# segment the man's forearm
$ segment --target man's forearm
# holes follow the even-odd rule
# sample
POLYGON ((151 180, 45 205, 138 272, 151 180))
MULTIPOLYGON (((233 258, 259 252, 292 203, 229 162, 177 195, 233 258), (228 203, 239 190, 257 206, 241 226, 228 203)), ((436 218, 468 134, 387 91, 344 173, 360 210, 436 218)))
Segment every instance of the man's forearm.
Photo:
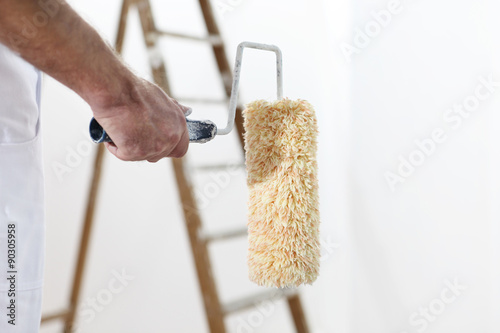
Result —
POLYGON ((120 104, 120 99, 128 99, 135 77, 115 55, 113 51, 102 39, 95 30, 80 17, 64 0, 0 0, 0 42, 6 45, 18 53, 21 57, 75 91, 91 105, 105 106, 114 103, 120 104))
POLYGON ((122 160, 146 160, 155 162, 166 156, 182 157, 188 149, 189 137, 184 114, 188 109, 170 98, 157 86, 134 75, 114 53, 93 28, 89 25, 62 0, 0 0, 0 42, 17 52, 27 61, 75 91, 91 106, 95 117, 113 139, 114 144, 106 144, 109 151, 122 160))

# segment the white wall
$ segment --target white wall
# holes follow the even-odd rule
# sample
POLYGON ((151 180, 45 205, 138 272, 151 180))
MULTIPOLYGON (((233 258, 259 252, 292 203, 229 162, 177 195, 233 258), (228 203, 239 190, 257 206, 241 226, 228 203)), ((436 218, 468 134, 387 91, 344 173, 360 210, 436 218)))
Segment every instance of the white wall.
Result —
MULTIPOLYGON (((498 214, 497 210, 498 172, 497 134, 499 97, 498 87, 490 94, 478 78, 492 76, 498 82, 498 41, 494 34, 498 29, 498 1, 402 1, 398 12, 386 27, 352 58, 351 69, 352 92, 351 97, 351 190, 352 212, 348 231, 350 246, 351 277, 348 332, 498 332, 498 263, 498 214), (402 176, 392 190, 385 178, 388 171, 402 176), (398 173, 401 163, 400 157, 412 160, 416 165, 398 173), (439 143, 427 141, 437 129, 446 139, 439 143), (463 116, 449 110, 464 103, 469 105, 463 116), (415 141, 426 142, 428 149, 420 148, 415 141), (448 287, 450 282, 462 286, 458 289, 448 287), (478 89, 484 100, 477 102, 478 89)), ((354 1, 353 28, 365 28, 373 18, 370 13, 388 7, 388 1, 359 1, 354 1)))
MULTIPOLYGON (((170 163, 166 160, 153 165, 146 163, 124 163, 108 155, 105 162, 104 176, 83 292, 80 329, 84 332, 206 332, 207 327, 185 228, 181 214, 170 163), (92 299, 104 296, 115 271, 123 270, 136 277, 104 307, 92 310, 92 299)), ((327 16, 320 1, 253 1, 223 2, 236 4, 234 9, 225 13, 217 11, 231 63, 238 43, 247 40, 280 45, 284 55, 285 96, 307 99, 315 106, 320 120, 320 164, 323 240, 334 244, 325 250, 322 276, 313 287, 304 288, 303 293, 306 312, 315 331, 326 329, 331 315, 327 306, 316 308, 315 304, 333 299, 323 295, 328 289, 339 253, 338 238, 333 221, 347 209, 338 207, 335 211, 329 206, 336 197, 342 204, 341 184, 332 185, 333 181, 344 182, 340 176, 343 165, 334 163, 347 149, 339 138, 345 129, 341 121, 334 120, 342 114, 334 114, 335 99, 347 101, 346 94, 331 94, 342 81, 334 82, 333 44, 328 42, 327 16)), ((44 313, 60 310, 66 303, 68 295, 95 147, 91 146, 92 153, 83 152, 81 160, 75 160, 70 173, 60 174, 54 170, 54 163, 67 164, 68 152, 81 150, 89 146, 86 130, 91 114, 89 107, 74 94, 47 77, 44 89, 44 119, 45 163, 47 183, 47 256, 44 313)), ((180 96, 222 97, 222 91, 208 47, 183 41, 168 40, 161 43, 173 84, 173 93, 180 96)), ((242 239, 211 247, 219 290, 224 302, 262 290, 248 281, 246 266, 246 240, 242 239)), ((210 199, 203 211, 207 228, 213 230, 245 224, 246 187, 244 173, 233 173, 228 186, 221 186, 219 195, 210 199)), ((245 51, 241 95, 243 103, 259 98, 273 99, 275 95, 275 73, 273 55, 245 51)), ((204 31, 199 10, 195 1, 152 1, 158 25, 165 29, 202 35, 204 31)), ((188 158, 192 165, 242 161, 236 140, 233 136, 218 138, 212 143, 201 146, 191 145, 188 158)), ((118 0, 104 2, 91 0, 71 3, 110 40, 114 40, 119 8, 118 0)), ((132 15, 125 48, 125 59, 141 75, 149 77, 147 58, 136 16, 132 15)), ((291 321, 285 304, 279 301, 271 313, 266 313, 264 322, 254 327, 254 332, 279 332, 292 331, 291 321)), ((221 124, 225 121, 225 107, 209 108, 199 105, 191 105, 194 109, 193 118, 210 118, 221 124)), ((244 331, 242 324, 252 318, 252 311, 232 316, 227 322, 229 332, 244 331)), ((192 175, 196 185, 201 193, 216 175, 197 172, 192 175)), ((41 332, 58 332, 58 324, 48 324, 41 332)))

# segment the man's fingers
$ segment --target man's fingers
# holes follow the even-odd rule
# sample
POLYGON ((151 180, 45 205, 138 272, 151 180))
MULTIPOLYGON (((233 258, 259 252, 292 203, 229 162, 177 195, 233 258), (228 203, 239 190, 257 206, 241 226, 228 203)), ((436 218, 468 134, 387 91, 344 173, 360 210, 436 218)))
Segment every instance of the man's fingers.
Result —
POLYGON ((158 155, 147 159, 147 161, 151 163, 155 163, 159 161, 165 157, 164 155, 158 155))
POLYGON ((138 161, 142 159, 138 159, 140 158, 135 159, 130 156, 123 154, 122 150, 120 150, 117 146, 110 143, 105 143, 105 145, 109 152, 119 159, 123 161, 138 161))
POLYGON ((161 154, 156 155, 148 158, 148 162, 155 163, 162 159, 163 158, 167 157, 180 158, 184 156, 187 152, 189 145, 189 134, 187 130, 185 130, 181 138, 174 148, 174 149, 169 152, 164 152, 161 154))
POLYGON ((162 159, 162 158, 169 157, 179 158, 184 156, 187 152, 189 145, 189 134, 187 130, 183 132, 183 133, 179 141, 173 149, 168 151, 164 151, 160 153, 149 156, 136 156, 126 153, 122 150, 118 148, 115 144, 108 142, 104 143, 109 152, 111 153, 121 160, 126 161, 136 161, 147 160, 148 162, 155 163, 162 159))
POLYGON ((176 100, 173 98, 170 99, 175 103, 173 104, 175 104, 179 107, 186 117, 190 115, 192 112, 192 108, 185 106, 181 104, 176 100))
POLYGON ((187 130, 185 130, 180 140, 177 144, 175 148, 170 152, 169 157, 180 158, 184 156, 187 152, 189 147, 189 134, 187 130))
POLYGON ((117 146, 111 143, 107 142, 104 143, 109 152, 116 156, 118 148, 117 146))
POLYGON ((141 161, 147 159, 143 156, 125 153, 123 149, 118 148, 115 144, 106 142, 107 143, 104 143, 109 152, 113 154, 114 156, 123 161, 141 161))

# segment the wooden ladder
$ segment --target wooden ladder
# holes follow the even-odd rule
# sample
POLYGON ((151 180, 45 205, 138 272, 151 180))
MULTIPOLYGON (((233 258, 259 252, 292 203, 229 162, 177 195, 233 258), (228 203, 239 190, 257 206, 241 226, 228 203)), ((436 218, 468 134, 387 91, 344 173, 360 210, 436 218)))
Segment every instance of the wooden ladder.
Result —
MULTIPOLYGON (((232 313, 254 307, 258 302, 270 299, 275 299, 277 295, 286 298, 294 323, 297 333, 309 333, 299 294, 295 291, 284 291, 278 294, 275 290, 239 300, 223 305, 219 298, 209 256, 208 243, 215 242, 247 234, 246 230, 236 231, 230 231, 209 236, 202 233, 202 222, 190 181, 185 171, 185 159, 170 159, 173 167, 186 225, 192 251, 208 324, 211 333, 226 333, 226 328, 224 322, 225 317, 232 313)), ((118 53, 122 53, 129 11, 134 7, 138 10, 145 43, 148 49, 156 49, 157 37, 167 37, 182 38, 198 42, 204 42, 211 45, 216 61, 227 99, 231 96, 232 72, 227 58, 223 41, 209 0, 198 0, 204 18, 207 34, 205 38, 158 30, 155 24, 151 5, 149 0, 123 0, 115 48, 118 53)), ((71 333, 75 322, 86 261, 96 205, 101 179, 101 173, 105 149, 101 143, 97 150, 94 163, 90 189, 88 194, 86 211, 72 286, 68 309, 42 318, 42 324, 54 320, 64 320, 64 333, 71 333)), ((168 95, 172 96, 165 64, 162 59, 155 66, 151 66, 154 82, 162 88, 168 95)), ((242 150, 244 146, 242 108, 238 105, 235 122, 242 150)))

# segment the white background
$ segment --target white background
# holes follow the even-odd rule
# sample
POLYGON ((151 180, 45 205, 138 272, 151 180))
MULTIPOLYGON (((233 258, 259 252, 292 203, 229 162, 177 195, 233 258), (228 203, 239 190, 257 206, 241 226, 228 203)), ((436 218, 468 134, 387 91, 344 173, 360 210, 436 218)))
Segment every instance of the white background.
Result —
MULTIPOLYGON (((493 0, 461 1, 401 0, 398 13, 391 16, 390 22, 361 46, 355 36, 375 22, 372 12, 386 9, 392 1, 350 1, 248 0, 236 1, 214 0, 212 4, 233 3, 233 11, 216 10, 231 63, 238 43, 245 40, 276 44, 283 50, 285 96, 309 100, 316 108, 320 126, 319 162, 323 252, 321 275, 315 284, 302 289, 305 310, 313 332, 344 333, 463 332, 480 333, 499 332, 499 235, 497 203, 500 199, 498 111, 500 89, 485 100, 454 130, 442 117, 448 109, 474 95, 480 76, 500 79, 497 5, 493 0), (401 156, 407 159, 419 149, 414 140, 425 140, 439 127, 447 136, 392 192, 384 176, 387 172, 397 173, 401 156), (441 295, 450 295, 446 281, 456 281, 466 289, 445 304, 441 295), (340 49, 348 44, 359 49, 348 61, 340 49), (430 307, 428 320, 418 313, 430 307)), ((82 311, 93 309, 88 301, 102 296, 115 272, 124 270, 135 278, 91 319, 78 325, 82 332, 207 332, 207 326, 170 163, 166 159, 156 164, 122 162, 107 154, 82 299, 82 311)), ((71 153, 90 146, 86 133, 91 110, 78 96, 46 77, 43 102, 43 125, 47 195, 47 256, 44 313, 58 311, 67 304, 95 146, 75 161, 69 173, 61 174, 53 170, 56 163, 66 164, 71 153)), ((222 91, 208 47, 202 45, 168 39, 161 43, 176 96, 222 97, 222 91)), ((242 239, 211 247, 218 286, 224 302, 261 290, 246 280, 246 241, 242 239)), ((205 224, 211 231, 245 224, 246 191, 244 173, 235 173, 204 206, 205 224)), ((273 55, 247 51, 243 65, 241 98, 244 103, 258 98, 273 99, 275 92, 273 55)), ((158 26, 167 30, 204 35, 201 17, 195 1, 152 1, 158 26)), ((114 40, 119 11, 119 1, 72 1, 72 5, 109 40, 114 40)), ((191 145, 188 159, 191 166, 242 161, 234 135, 200 146, 191 145)), ((149 77, 148 62, 136 16, 132 14, 125 47, 125 60, 142 76, 149 77)), ((253 326, 251 332, 293 332, 286 306, 279 301, 269 313, 259 314, 264 321, 253 326)), ((193 104, 193 118, 209 118, 223 125, 225 107, 210 108, 193 104)), ((255 315, 255 310, 234 315, 227 322, 228 332, 245 332, 241 325, 255 315)), ((191 174, 200 194, 218 175, 198 172, 191 174)), ((41 332, 59 332, 57 324, 47 324, 41 332)))

